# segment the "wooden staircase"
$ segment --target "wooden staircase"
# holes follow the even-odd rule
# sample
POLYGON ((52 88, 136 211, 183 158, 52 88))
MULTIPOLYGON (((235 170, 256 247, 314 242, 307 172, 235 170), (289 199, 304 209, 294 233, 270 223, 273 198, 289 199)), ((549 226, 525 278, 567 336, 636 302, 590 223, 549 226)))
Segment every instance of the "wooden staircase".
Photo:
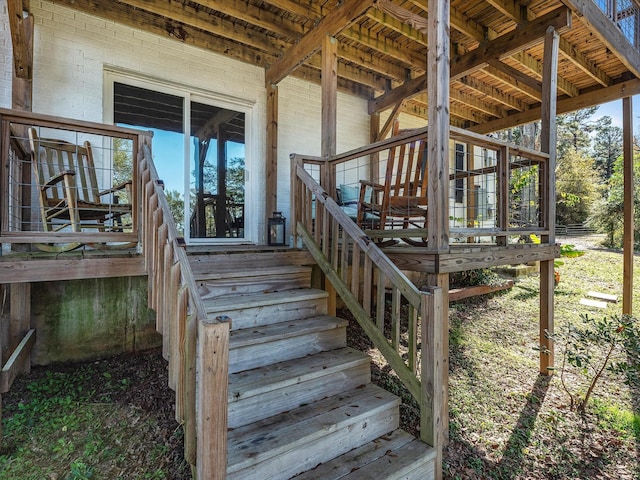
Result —
POLYGON ((434 450, 399 428, 399 398, 370 383, 370 360, 368 356, 346 346, 346 321, 327 314, 327 292, 311 288, 312 268, 310 258, 305 252, 281 250, 190 254, 189 260, 209 317, 228 316, 232 322, 229 350, 228 447, 227 478, 247 480, 284 479, 434 479, 434 450))

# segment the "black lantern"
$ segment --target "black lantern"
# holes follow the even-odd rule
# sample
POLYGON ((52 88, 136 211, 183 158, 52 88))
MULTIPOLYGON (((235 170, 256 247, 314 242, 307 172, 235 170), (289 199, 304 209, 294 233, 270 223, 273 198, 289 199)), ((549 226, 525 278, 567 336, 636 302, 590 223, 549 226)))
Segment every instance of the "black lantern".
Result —
POLYGON ((283 246, 286 244, 285 239, 286 225, 286 221, 285 217, 283 217, 281 212, 273 212, 273 217, 268 219, 268 244, 275 246, 283 246))

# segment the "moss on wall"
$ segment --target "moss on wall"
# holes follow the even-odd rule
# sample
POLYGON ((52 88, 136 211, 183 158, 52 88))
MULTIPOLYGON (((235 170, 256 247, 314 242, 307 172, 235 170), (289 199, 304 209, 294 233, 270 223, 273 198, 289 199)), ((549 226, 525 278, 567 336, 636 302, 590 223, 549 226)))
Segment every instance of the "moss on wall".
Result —
POLYGON ((36 328, 37 339, 32 356, 32 364, 45 365, 54 362, 75 361, 149 349, 161 345, 161 337, 155 330, 155 313, 147 308, 147 277, 124 277, 120 278, 92 279, 62 282, 44 282, 32 284, 32 326, 36 328))

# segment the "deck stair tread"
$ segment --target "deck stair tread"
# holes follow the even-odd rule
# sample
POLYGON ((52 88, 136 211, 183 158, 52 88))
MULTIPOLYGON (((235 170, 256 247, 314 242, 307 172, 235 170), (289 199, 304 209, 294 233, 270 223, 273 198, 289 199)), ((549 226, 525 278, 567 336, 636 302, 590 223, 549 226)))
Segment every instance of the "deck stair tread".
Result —
POLYGON ((363 480, 367 479, 376 480, 382 479, 387 480, 405 479, 426 480, 433 477, 433 467, 432 463, 436 455, 436 451, 407 432, 398 429, 372 441, 305 472, 295 477, 294 480, 363 480))
MULTIPOLYGON (((320 461, 299 454, 301 449, 309 449, 308 455, 326 455, 330 447, 323 448, 322 439, 329 443, 336 441, 332 434, 342 430, 347 436, 359 424, 363 430, 376 423, 372 420, 379 416, 392 417, 390 422, 396 425, 391 430, 397 429, 397 408, 400 401, 395 395, 370 384, 342 394, 326 398, 236 429, 230 430, 228 436, 228 478, 252 478, 249 472, 244 471, 265 462, 273 462, 278 469, 297 457, 301 463, 290 467, 302 469, 293 472, 291 476, 313 467, 320 461), (304 460, 316 463, 304 465, 304 460), (287 460, 287 455, 296 455, 287 460)), ((360 443, 366 443, 387 432, 378 432, 372 438, 360 443)))
POLYGON ((370 359, 365 353, 346 347, 308 356, 303 358, 286 361, 236 373, 229 375, 229 403, 231 404, 239 400, 281 388, 326 376, 332 373, 353 368, 363 364, 370 365, 370 359))
POLYGON ((195 281, 214 280, 237 278, 254 277, 267 276, 286 275, 302 273, 308 273, 312 268, 308 266, 282 265, 277 266, 273 266, 248 269, 239 269, 235 267, 219 268, 214 271, 204 271, 194 275, 195 281))
POLYGON ((277 363, 299 358, 325 351, 346 347, 346 328, 349 321, 326 315, 319 315, 272 324, 255 326, 230 331, 229 358, 229 374, 257 368, 269 364, 277 363))
POLYGON ((221 312, 227 312, 231 310, 237 310, 261 306, 279 305, 285 303, 293 303, 312 299, 325 298, 328 296, 327 292, 317 289, 301 289, 299 290, 284 291, 231 296, 214 299, 208 299, 204 301, 207 312, 209 314, 221 312))
POLYGON ((349 321, 328 315, 323 315, 315 317, 295 320, 251 328, 233 330, 230 335, 230 350, 238 348, 267 343, 278 340, 300 336, 316 332, 324 331, 347 326, 349 321))

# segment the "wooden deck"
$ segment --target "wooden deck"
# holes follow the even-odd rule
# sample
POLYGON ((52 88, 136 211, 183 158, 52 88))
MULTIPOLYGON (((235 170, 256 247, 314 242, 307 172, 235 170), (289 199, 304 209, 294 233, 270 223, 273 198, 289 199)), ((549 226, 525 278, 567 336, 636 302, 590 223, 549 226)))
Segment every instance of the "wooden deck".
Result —
POLYGON ((451 245, 449 252, 445 253, 431 252, 425 248, 406 246, 394 246, 383 249, 384 253, 402 270, 432 273, 450 273, 497 266, 519 264, 537 261, 552 260, 560 256, 560 245, 518 244, 504 246, 484 244, 462 244, 460 245, 451 245))

